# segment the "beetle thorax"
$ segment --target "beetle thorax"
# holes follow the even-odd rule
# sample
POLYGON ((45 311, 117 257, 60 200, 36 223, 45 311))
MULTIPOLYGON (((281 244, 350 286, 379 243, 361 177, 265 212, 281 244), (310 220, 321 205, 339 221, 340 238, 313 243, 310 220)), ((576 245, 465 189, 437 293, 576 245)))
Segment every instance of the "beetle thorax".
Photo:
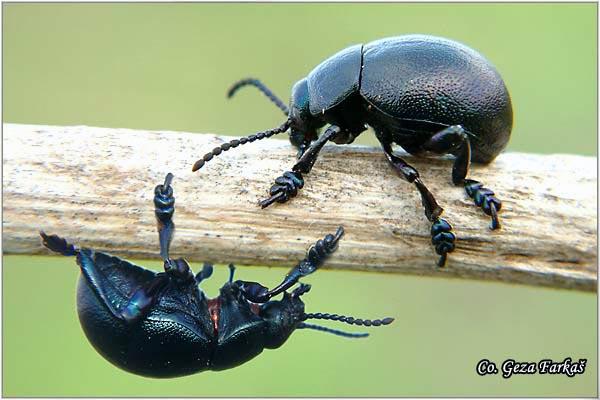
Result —
POLYGON ((290 140, 294 145, 299 146, 304 143, 316 139, 317 135, 317 129, 324 125, 324 122, 317 119, 311 114, 310 109, 308 85, 306 79, 302 79, 296 83, 292 89, 292 93, 290 103, 290 113, 291 125, 290 140))

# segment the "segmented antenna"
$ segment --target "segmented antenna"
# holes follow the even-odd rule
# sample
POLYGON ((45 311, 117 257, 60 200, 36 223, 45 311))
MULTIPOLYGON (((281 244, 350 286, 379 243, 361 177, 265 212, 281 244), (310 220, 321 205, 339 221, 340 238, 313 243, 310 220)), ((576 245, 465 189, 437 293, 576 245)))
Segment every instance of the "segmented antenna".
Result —
POLYGON ((357 319, 352 317, 335 314, 321 313, 306 313, 301 316, 300 320, 304 321, 308 319, 316 319, 338 321, 346 323, 351 325, 368 326, 379 326, 391 324, 394 320, 394 318, 387 317, 389 318, 371 320, 367 319, 357 319))
POLYGON ((256 133, 239 139, 235 139, 221 145, 205 155, 193 165, 192 169, 193 173, 203 167, 205 163, 213 159, 213 157, 220 155, 223 152, 241 145, 270 137, 288 130, 291 124, 291 120, 287 119, 281 126, 268 130, 256 133))
POLYGON ((351 333, 342 331, 321 326, 312 324, 305 323, 301 323, 297 325, 297 329, 311 329, 324 332, 329 333, 348 338, 364 338, 370 335, 367 333, 351 333))
POLYGON ((289 110, 287 106, 269 89, 261 82, 257 79, 251 78, 246 78, 248 79, 243 79, 233 84, 233 86, 229 89, 227 93, 227 97, 230 98, 241 88, 248 85, 256 87, 258 89, 282 111, 286 116, 289 115, 289 110))

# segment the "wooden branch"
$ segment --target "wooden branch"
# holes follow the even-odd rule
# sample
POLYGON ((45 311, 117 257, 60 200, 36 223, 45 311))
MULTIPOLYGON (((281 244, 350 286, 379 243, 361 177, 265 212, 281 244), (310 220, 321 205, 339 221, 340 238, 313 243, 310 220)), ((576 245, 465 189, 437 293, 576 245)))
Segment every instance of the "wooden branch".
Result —
POLYGON ((327 145, 299 195, 286 204, 277 204, 261 211, 256 202, 264 197, 274 178, 293 165, 295 152, 285 140, 262 140, 230 151, 213 160, 197 173, 190 172, 193 161, 229 137, 171 132, 150 132, 119 129, 4 124, 3 188, 4 192, 3 248, 6 253, 47 254, 38 237, 38 230, 60 234, 77 244, 129 258, 159 258, 152 199, 154 186, 162 181, 167 172, 174 172, 177 232, 172 245, 172 255, 187 257, 190 261, 290 266, 303 257, 309 244, 343 224, 347 231, 338 251, 324 267, 333 268, 481 279, 593 291, 597 289, 597 192, 596 158, 564 155, 502 154, 491 166, 474 166, 470 175, 494 189, 503 202, 501 231, 488 230, 489 219, 450 179, 451 160, 409 158, 445 210, 445 216, 453 225, 458 238, 456 251, 450 254, 447 268, 440 269, 435 266, 437 258, 431 245, 429 229, 416 189, 395 175, 378 148, 327 145))

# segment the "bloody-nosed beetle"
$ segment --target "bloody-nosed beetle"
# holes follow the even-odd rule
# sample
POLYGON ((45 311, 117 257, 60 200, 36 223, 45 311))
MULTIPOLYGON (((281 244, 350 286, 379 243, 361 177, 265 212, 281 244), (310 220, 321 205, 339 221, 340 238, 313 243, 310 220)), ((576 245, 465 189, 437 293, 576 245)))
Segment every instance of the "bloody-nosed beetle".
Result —
POLYGON ((172 220, 175 201, 171 184, 172 174, 168 174, 164 183, 156 186, 154 200, 160 246, 160 253, 164 263, 164 272, 157 273, 108 254, 74 246, 61 237, 40 232, 44 247, 66 256, 75 256, 81 271, 77 292, 77 309, 82 328, 90 342, 101 355, 118 367, 130 372, 148 377, 165 378, 187 375, 207 370, 222 370, 235 367, 257 356, 264 348, 273 349, 280 347, 296 329, 313 329, 351 338, 366 337, 367 333, 350 333, 304 322, 311 319, 333 320, 355 325, 378 326, 390 324, 393 318, 363 320, 336 314, 306 313, 301 297, 310 290, 310 285, 301 283, 290 294, 286 290, 297 284, 299 279, 316 271, 335 250, 344 232, 340 226, 335 234, 329 234, 309 248, 305 258, 292 269, 278 286, 270 290, 259 283, 233 279, 234 267, 230 264, 230 278, 221 289, 218 297, 209 300, 199 288, 200 283, 211 276, 214 267, 207 263, 195 276, 184 258, 172 259, 168 254, 175 227, 172 220), (272 300, 278 294, 283 294, 282 300, 272 300))
POLYGON ((402 178, 415 185, 420 194, 426 217, 431 223, 432 244, 440 258, 437 265, 445 266, 447 253, 454 251, 456 238, 448 221, 440 217, 443 209, 421 179, 417 170, 393 152, 392 145, 398 145, 411 154, 455 155, 452 171, 452 183, 463 186, 467 194, 491 219, 490 229, 498 229, 500 225, 498 214, 502 205, 493 192, 478 181, 466 178, 470 162, 489 163, 505 148, 511 133, 513 117, 510 96, 502 79, 492 64, 476 51, 455 41, 426 35, 407 35, 351 46, 326 59, 293 86, 289 108, 257 79, 245 79, 235 84, 229 91, 230 98, 240 87, 248 85, 257 87, 286 114, 287 120, 278 127, 225 143, 205 155, 193 165, 194 172, 223 151, 290 130, 290 142, 298 148, 298 159, 295 165, 276 179, 269 192, 270 197, 259 203, 264 208, 276 202, 283 203, 295 196, 304 185, 304 174, 310 172, 323 146, 329 141, 339 144, 349 144, 369 126, 373 128, 389 163, 402 178), (329 126, 319 135, 319 131, 325 124, 329 126))

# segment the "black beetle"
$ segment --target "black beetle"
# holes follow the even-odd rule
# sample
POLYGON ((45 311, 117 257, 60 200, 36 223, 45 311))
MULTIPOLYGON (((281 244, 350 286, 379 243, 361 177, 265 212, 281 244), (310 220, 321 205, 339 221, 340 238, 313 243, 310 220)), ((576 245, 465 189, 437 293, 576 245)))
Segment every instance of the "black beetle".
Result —
POLYGON ((497 214, 501 207, 501 201, 478 181, 466 179, 470 162, 489 163, 506 147, 512 128, 512 108, 509 94, 502 79, 494 67, 480 54, 464 45, 447 39, 423 35, 408 35, 383 39, 346 48, 321 63, 293 87, 289 108, 257 79, 245 79, 235 84, 228 93, 230 98, 241 86, 255 85, 289 117, 280 127, 228 142, 216 148, 194 164, 193 171, 198 170, 215 156, 233 147, 290 130, 290 142, 299 149, 297 163, 276 180, 270 191, 270 197, 259 203, 264 208, 275 202, 283 203, 294 197, 304 184, 303 174, 310 172, 322 147, 328 140, 340 144, 349 144, 369 126, 373 128, 390 164, 407 181, 415 184, 421 195, 426 217, 432 224, 432 241, 440 258, 438 265, 444 266, 448 252, 454 251, 455 239, 451 225, 439 216, 444 212, 420 178, 418 172, 401 158, 393 154, 392 145, 396 144, 411 154, 451 154, 455 156, 451 179, 455 185, 464 185, 466 191, 492 220, 490 229, 500 228, 497 214), (318 130, 327 124, 327 128, 319 137, 318 130))
POLYGON ((77 293, 78 314, 84 332, 97 351, 114 365, 127 371, 144 376, 160 378, 183 376, 206 370, 222 370, 235 367, 257 356, 265 348, 275 349, 281 346, 295 329, 309 328, 352 338, 369 336, 365 333, 349 333, 303 322, 310 319, 333 320, 355 325, 378 326, 390 324, 394 319, 363 320, 336 314, 306 313, 300 297, 310 290, 310 285, 302 283, 290 293, 285 292, 303 277, 312 273, 335 251, 344 232, 341 226, 334 235, 327 235, 308 250, 306 257, 295 266, 278 286, 271 290, 258 283, 238 280, 233 282, 234 267, 230 264, 230 276, 217 298, 207 299, 197 285, 212 274, 213 266, 207 263, 195 277, 186 260, 169 258, 169 249, 175 226, 172 220, 174 209, 173 189, 170 185, 173 175, 168 174, 163 185, 156 186, 154 201, 159 234, 160 250, 165 272, 156 273, 113 256, 85 248, 78 248, 59 237, 40 232, 44 247, 66 256, 76 256, 81 270, 77 293), (270 299, 282 292, 284 297, 278 301, 270 299))

